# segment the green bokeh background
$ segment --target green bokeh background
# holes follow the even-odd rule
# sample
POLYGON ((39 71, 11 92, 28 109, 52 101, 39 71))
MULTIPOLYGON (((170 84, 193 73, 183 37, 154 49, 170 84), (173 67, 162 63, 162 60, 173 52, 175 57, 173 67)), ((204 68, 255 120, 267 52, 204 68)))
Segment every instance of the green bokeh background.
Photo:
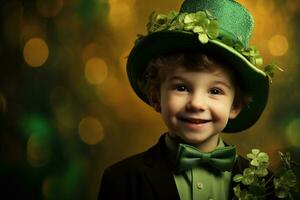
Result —
MULTIPOLYGON (((149 148, 166 129, 157 113, 137 98, 129 86, 125 69, 126 58, 138 32, 144 33, 148 15, 153 10, 165 13, 172 9, 178 9, 182 0, 25 0, 1 0, 0 43, 0 161, 1 188, 11 200, 21 196, 27 199, 96 199, 104 168, 121 159, 149 148), (24 47, 31 38, 39 38, 44 40, 50 51, 45 62, 40 67, 31 67, 24 57, 24 47), (103 82, 96 84, 91 84, 86 75, 86 65, 90 58, 101 58, 106 64, 108 73, 103 82), (87 143, 80 135, 80 124, 85 117, 92 118, 102 125, 101 138, 94 139, 95 143, 87 143)), ((270 155, 272 171, 279 167, 278 151, 290 151, 294 159, 300 163, 300 94, 299 90, 300 72, 300 41, 298 37, 300 32, 300 3, 293 0, 244 0, 239 2, 245 5, 253 14, 256 24, 254 33, 250 44, 255 44, 261 52, 266 64, 274 60, 285 72, 278 71, 273 81, 268 105, 260 120, 251 128, 239 134, 223 135, 225 141, 237 144, 239 153, 244 155, 253 148, 259 148, 270 155), (288 43, 288 49, 280 55, 273 55, 272 48, 280 52, 283 46, 280 42, 270 49, 270 42, 275 35, 283 36, 288 43)), ((300 176, 299 168, 295 168, 298 180, 300 176)), ((91 125, 91 133, 96 128, 91 125)))

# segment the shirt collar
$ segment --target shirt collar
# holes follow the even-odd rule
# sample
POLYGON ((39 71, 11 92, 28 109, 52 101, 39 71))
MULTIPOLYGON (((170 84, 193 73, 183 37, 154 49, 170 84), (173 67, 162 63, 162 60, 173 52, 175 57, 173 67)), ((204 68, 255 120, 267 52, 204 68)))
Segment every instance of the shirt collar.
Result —
MULTIPOLYGON (((175 162, 177 154, 178 147, 180 143, 183 143, 176 138, 171 137, 169 133, 168 133, 166 134, 165 135, 165 142, 169 153, 171 157, 169 158, 175 162)), ((226 146, 225 145, 221 137, 219 137, 218 144, 216 148, 216 149, 222 147, 226 146)))

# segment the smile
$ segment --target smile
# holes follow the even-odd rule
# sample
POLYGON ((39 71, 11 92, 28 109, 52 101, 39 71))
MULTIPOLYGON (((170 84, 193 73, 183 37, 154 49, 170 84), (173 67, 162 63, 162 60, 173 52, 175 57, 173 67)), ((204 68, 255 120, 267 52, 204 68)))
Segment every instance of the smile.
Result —
POLYGON ((204 124, 211 121, 212 120, 198 119, 192 118, 178 117, 178 119, 184 122, 195 124, 204 124))

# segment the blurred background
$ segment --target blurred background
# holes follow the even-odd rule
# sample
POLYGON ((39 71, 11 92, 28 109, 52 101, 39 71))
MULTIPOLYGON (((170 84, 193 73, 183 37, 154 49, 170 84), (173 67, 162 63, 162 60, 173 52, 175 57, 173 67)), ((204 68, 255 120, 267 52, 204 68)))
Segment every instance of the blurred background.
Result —
MULTIPOLYGON (((43 199, 47 200, 60 199, 82 199, 95 200, 97 196, 102 174, 105 167, 130 155, 143 151, 156 143, 159 137, 166 129, 161 120, 159 114, 136 97, 129 85, 126 74, 126 60, 137 34, 144 33, 148 16, 152 10, 167 14, 171 9, 178 10, 183 0, 22 0, 1 0, 0 37, 0 166, 1 194, 8 195, 6 199, 16 199, 21 196, 25 199, 43 199)), ((253 148, 258 148, 270 155, 272 170, 280 168, 278 151, 289 151, 294 159, 300 163, 300 94, 299 90, 300 74, 300 19, 300 2, 292 0, 240 0, 239 2, 247 7, 254 16, 256 26, 250 44, 255 44, 263 56, 266 64, 276 62, 285 72, 277 71, 271 87, 269 102, 264 113, 255 126, 239 134, 223 134, 223 138, 229 143, 236 143, 240 154, 245 155, 253 148)), ((299 167, 296 172, 300 178, 299 167)))

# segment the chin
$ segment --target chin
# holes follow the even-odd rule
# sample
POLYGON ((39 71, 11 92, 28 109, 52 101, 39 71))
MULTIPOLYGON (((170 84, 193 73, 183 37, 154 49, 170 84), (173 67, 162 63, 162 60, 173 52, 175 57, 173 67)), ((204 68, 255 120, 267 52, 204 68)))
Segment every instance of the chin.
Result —
POLYGON ((207 142, 208 143, 209 143, 218 138, 218 134, 216 133, 204 133, 206 132, 201 133, 189 132, 185 132, 185 133, 178 135, 181 139, 185 141, 185 142, 194 146, 196 145, 200 145, 207 142))
POLYGON ((190 134, 186 134, 186 135, 181 136, 181 139, 185 141, 187 143, 193 145, 197 145, 202 143, 208 140, 210 138, 206 137, 203 137, 203 135, 190 134))

